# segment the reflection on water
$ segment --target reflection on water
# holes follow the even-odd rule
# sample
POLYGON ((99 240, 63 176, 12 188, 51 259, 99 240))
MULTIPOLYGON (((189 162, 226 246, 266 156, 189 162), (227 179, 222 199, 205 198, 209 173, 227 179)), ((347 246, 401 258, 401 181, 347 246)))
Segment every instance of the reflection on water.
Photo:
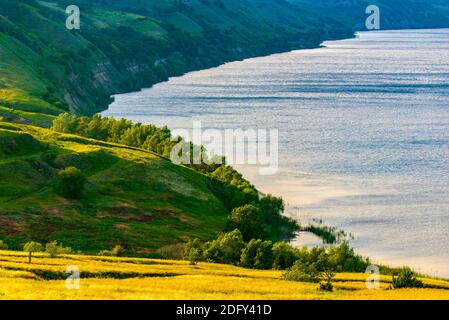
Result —
MULTIPOLYGON (((274 177, 260 177, 252 167, 239 167, 262 191, 282 195, 290 205, 290 213, 316 218, 351 233, 356 237, 351 244, 360 252, 387 263, 412 265, 422 271, 449 277, 449 105, 449 30, 399 31, 360 33, 356 39, 324 43, 326 48, 298 51, 226 64, 218 68, 188 74, 139 92, 117 96, 115 101, 104 115, 161 125, 167 124, 170 128, 186 128, 195 120, 201 120, 206 128, 276 128, 280 130, 280 172, 274 177)), ((296 244, 309 244, 309 239, 299 237, 296 244)))

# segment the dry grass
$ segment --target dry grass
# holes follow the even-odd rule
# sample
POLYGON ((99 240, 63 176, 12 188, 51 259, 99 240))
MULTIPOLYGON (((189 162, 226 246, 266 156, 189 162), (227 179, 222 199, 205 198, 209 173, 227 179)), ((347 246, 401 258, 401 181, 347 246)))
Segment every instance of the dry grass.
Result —
POLYGON ((249 270, 227 265, 202 263, 192 267, 188 262, 182 261, 127 258, 98 257, 73 255, 52 259, 43 254, 37 254, 30 266, 27 262, 27 253, 7 251, 0 251, 0 299, 217 299, 221 300, 236 299, 399 299, 449 299, 449 282, 443 280, 423 279, 426 284, 439 288, 389 290, 391 277, 381 276, 381 290, 368 290, 365 286, 366 274, 337 274, 335 288, 333 293, 319 291, 316 284, 284 281, 280 279, 281 271, 267 271, 249 270), (67 290, 64 272, 69 265, 77 265, 81 272, 80 290, 67 290), (45 280, 52 278, 60 280, 45 280))

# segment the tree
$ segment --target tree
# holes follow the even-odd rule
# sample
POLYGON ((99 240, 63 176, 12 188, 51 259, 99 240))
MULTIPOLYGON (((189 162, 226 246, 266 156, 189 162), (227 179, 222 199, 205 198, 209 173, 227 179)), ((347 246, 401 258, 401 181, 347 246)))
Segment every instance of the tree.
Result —
POLYGON ((51 258, 55 258, 56 257, 60 254, 68 254, 73 253, 73 250, 71 248, 67 247, 63 247, 63 245, 58 243, 57 241, 54 241, 47 243, 45 247, 45 252, 48 253, 51 258))
POLYGON ((28 263, 31 264, 32 258, 32 253, 37 252, 42 252, 44 248, 43 248, 42 244, 41 244, 37 242, 32 242, 32 241, 25 244, 23 250, 24 252, 28 252, 29 254, 29 259, 28 263))
POLYGON ((194 240, 191 240, 185 245, 183 253, 183 258, 186 260, 190 261, 191 265, 196 265, 198 261, 202 260, 203 254, 203 244, 201 240, 197 239, 192 239, 194 240))
POLYGON ((282 212, 284 212, 284 202, 282 198, 278 198, 273 196, 269 194, 261 199, 260 200, 259 206, 261 210, 263 216, 265 220, 268 224, 272 224, 277 223, 281 217, 282 212))
POLYGON ((246 268, 263 269, 271 269, 273 264, 273 253, 272 249, 273 245, 271 241, 265 241, 253 239, 246 245, 242 252, 241 259, 241 265, 246 268))
POLYGON ((244 205, 244 206, 234 209, 231 213, 228 219, 229 229, 239 229, 241 232, 244 240, 248 241, 252 239, 259 239, 263 237, 264 223, 260 210, 256 207, 252 205, 244 205))
POLYGON ((68 198, 77 199, 81 197, 83 193, 84 188, 86 181, 86 179, 82 172, 78 168, 74 167, 68 167, 58 172, 58 183, 57 187, 59 192, 63 195, 68 198))
POLYGON ((237 265, 240 261, 241 253, 245 245, 243 239, 241 232, 237 229, 231 232, 222 234, 216 239, 212 241, 205 244, 204 257, 207 261, 228 264, 233 264, 237 265))
POLYGON ((297 250, 287 243, 282 241, 274 244, 273 249, 274 262, 273 263, 273 268, 279 270, 284 270, 290 268, 295 262, 297 258, 297 250))
MULTIPOLYGON (((343 248, 337 247, 337 249, 332 248, 328 250, 323 247, 315 247, 309 250, 305 248, 297 251, 297 259, 293 266, 288 271, 284 273, 282 277, 287 280, 293 281, 310 282, 320 282, 320 290, 333 291, 333 281, 335 276, 339 269, 339 263, 345 264, 346 260, 341 254, 336 254, 341 248, 345 252, 349 252, 346 247, 343 248)), ((351 258, 355 256, 353 253, 353 254, 345 258, 351 258)))

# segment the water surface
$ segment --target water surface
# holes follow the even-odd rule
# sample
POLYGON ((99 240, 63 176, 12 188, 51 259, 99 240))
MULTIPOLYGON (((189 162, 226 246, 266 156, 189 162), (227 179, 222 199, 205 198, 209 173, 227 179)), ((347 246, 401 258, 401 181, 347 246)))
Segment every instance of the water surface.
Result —
MULTIPOLYGON (((280 170, 277 175, 269 177, 258 176, 258 171, 248 165, 238 168, 263 191, 283 196, 289 204, 288 214, 302 220, 317 218, 352 233, 355 237, 352 243, 356 250, 381 262, 397 265, 407 264, 429 274, 449 277, 449 30, 411 30, 359 33, 355 39, 324 43, 324 48, 296 51, 226 64, 217 68, 188 74, 139 92, 115 96, 116 100, 103 115, 178 128, 189 128, 194 120, 201 120, 206 128, 277 128, 280 132, 279 150, 280 170)), ((310 238, 306 236, 303 243, 300 237, 295 241, 298 245, 310 243, 310 238)))

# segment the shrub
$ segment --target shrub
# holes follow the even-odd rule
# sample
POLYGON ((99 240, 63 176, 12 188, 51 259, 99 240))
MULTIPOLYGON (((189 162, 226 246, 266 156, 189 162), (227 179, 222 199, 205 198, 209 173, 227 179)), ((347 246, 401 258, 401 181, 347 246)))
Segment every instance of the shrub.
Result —
POLYGON ((237 208, 232 211, 228 219, 228 224, 231 230, 234 229, 239 229, 241 232, 244 240, 248 241, 251 239, 257 239, 262 238, 265 224, 262 217, 261 212, 258 208, 252 205, 245 205, 237 208))
POLYGON ((306 247, 298 251, 298 259, 295 263, 292 268, 285 272, 282 277, 287 280, 295 281, 320 283, 320 290, 333 291, 333 285, 332 283, 336 274, 337 266, 329 253, 329 251, 324 248, 313 248, 309 251, 306 247))
POLYGON ((31 264, 32 258, 32 253, 37 252, 41 252, 44 250, 43 245, 37 242, 29 242, 25 244, 23 250, 24 251, 29 253, 29 258, 28 263, 31 264))
POLYGON ((290 268, 295 262, 297 258, 297 250, 287 243, 285 242, 276 242, 273 247, 273 268, 279 270, 284 270, 290 268))
POLYGON ((45 252, 48 253, 51 258, 55 258, 56 257, 60 254, 69 254, 73 253, 73 250, 69 247, 63 247, 63 245, 58 243, 57 241, 53 241, 48 243, 47 243, 45 247, 45 252))
POLYGON ((97 254, 100 256, 113 256, 112 251, 110 250, 102 250, 97 254))
POLYGON ((82 172, 76 167, 68 167, 58 172, 58 178, 57 191, 64 196, 68 198, 77 199, 81 197, 83 192, 86 181, 86 179, 82 172))
POLYGON ((320 276, 320 290, 332 292, 333 290, 333 282, 336 274, 334 271, 330 270, 326 270, 322 272, 321 272, 319 278, 320 276))
POLYGON ((124 249, 122 246, 118 245, 117 245, 111 250, 103 250, 98 253, 99 256, 106 256, 119 257, 123 255, 124 249))
POLYGON ((246 268, 263 269, 271 269, 273 264, 273 250, 272 252, 273 245, 271 241, 265 241, 253 239, 246 245, 242 252, 241 259, 241 265, 246 268))
POLYGON ((213 262, 228 264, 239 264, 242 250, 245 246, 241 232, 237 229, 231 232, 222 234, 215 240, 206 243, 204 247, 204 259, 208 261, 213 262))
POLYGON ((116 245, 111 251, 112 255, 116 257, 120 257, 122 256, 124 252, 124 248, 122 246, 118 245, 116 245))
POLYGON ((320 273, 317 269, 315 264, 307 264, 300 260, 297 260, 293 266, 285 272, 282 276, 283 279, 291 281, 307 282, 318 283, 320 280, 320 273))
POLYGON ((9 248, 7 244, 2 240, 0 240, 0 250, 8 250, 9 248))
POLYGON ((393 274, 392 289, 409 288, 423 288, 424 286, 423 282, 418 279, 415 274, 411 269, 406 267, 402 269, 399 273, 397 277, 393 274))
POLYGON ((341 245, 333 247, 327 249, 323 247, 315 247, 311 249, 303 248, 297 251, 297 260, 291 269, 283 274, 284 279, 293 281, 316 282, 320 282, 320 290, 332 291, 333 287, 332 283, 334 279, 336 272, 363 272, 370 262, 355 254, 353 249, 346 243, 342 243, 341 245))

